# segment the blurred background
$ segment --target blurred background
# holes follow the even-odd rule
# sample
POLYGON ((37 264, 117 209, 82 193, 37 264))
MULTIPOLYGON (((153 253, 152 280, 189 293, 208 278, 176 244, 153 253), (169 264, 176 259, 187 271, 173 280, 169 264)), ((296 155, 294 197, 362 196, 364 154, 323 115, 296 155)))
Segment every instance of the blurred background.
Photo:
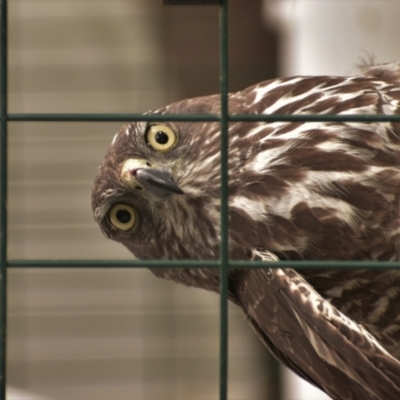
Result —
MULTIPOLYGON (((113 269, 37 269, 9 269, 8 310, 8 400, 143 400, 213 400, 218 398, 219 299, 217 295, 156 279, 147 270, 113 269)), ((219 92, 219 53, 218 30, 219 8, 214 6, 163 6, 160 0, 9 0, 9 113, 140 113, 183 98, 219 92)), ((97 168, 120 123, 13 123, 9 124, 9 259, 130 259, 131 255, 119 244, 106 240, 93 220, 90 204, 91 186, 97 168)), ((398 49, 400 2, 387 0, 229 0, 230 91, 234 91, 276 76, 296 74, 350 74, 356 72, 356 64, 373 54, 380 63, 400 58, 398 49)), ((238 311, 232 306, 229 312, 229 400, 323 400, 324 395, 301 384, 275 363, 261 345, 238 311)))

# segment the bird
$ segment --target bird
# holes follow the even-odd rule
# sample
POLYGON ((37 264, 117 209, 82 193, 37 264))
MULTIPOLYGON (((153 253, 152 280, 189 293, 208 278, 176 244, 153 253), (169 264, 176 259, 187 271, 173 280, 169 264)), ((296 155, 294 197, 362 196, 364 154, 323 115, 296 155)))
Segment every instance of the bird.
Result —
MULTIPOLYGON (((286 366, 336 400, 353 399, 359 400, 400 399, 400 270, 385 268, 378 269, 312 268, 268 268, 268 262, 285 260, 376 261, 400 261, 400 122, 388 117, 400 114, 400 61, 382 64, 366 64, 354 76, 297 76, 272 79, 228 95, 228 107, 230 115, 337 115, 337 121, 245 121, 231 120, 228 124, 228 158, 229 260, 265 261, 265 268, 228 269, 228 298, 241 309, 247 321, 271 353, 286 366), (354 114, 384 116, 370 121, 340 120, 345 116, 354 114)), ((95 220, 106 237, 124 245, 136 259, 181 260, 214 260, 220 257, 221 226, 220 221, 221 155, 220 148, 221 126, 220 121, 165 121, 170 114, 221 114, 220 95, 210 95, 175 102, 144 115, 143 120, 124 125, 114 137, 96 174, 92 192, 92 207, 95 220)), ((210 268, 162 268, 149 269, 157 277, 219 293, 220 287, 219 270, 210 268)))

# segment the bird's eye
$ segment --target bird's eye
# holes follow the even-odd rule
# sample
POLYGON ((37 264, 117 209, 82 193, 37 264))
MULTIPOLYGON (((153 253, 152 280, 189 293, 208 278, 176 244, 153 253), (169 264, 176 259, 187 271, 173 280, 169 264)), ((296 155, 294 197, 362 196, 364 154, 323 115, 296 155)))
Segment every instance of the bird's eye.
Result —
POLYGON ((166 151, 172 148, 175 144, 177 140, 177 136, 172 129, 164 125, 153 125, 149 127, 149 128, 146 134, 146 139, 148 144, 156 150, 159 151, 166 151))
POLYGON ((115 204, 109 212, 109 218, 112 224, 117 228, 123 231, 129 231, 135 226, 137 219, 136 213, 133 208, 127 205, 123 204, 115 204))

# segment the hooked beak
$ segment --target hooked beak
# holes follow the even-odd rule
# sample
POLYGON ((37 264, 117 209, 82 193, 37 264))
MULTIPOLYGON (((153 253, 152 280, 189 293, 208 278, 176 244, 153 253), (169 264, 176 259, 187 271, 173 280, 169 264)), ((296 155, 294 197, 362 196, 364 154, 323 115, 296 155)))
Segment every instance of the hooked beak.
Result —
POLYGON ((173 194, 184 194, 175 181, 171 173, 166 170, 154 168, 145 161, 143 160, 136 160, 130 159, 125 162, 121 171, 121 179, 132 188, 142 188, 148 193, 150 197, 161 200, 166 198, 173 194))
POLYGON ((136 169, 135 174, 136 180, 142 185, 144 189, 154 196, 159 198, 163 198, 171 194, 185 194, 179 187, 176 183, 172 175, 166 171, 148 168, 143 169, 136 169))

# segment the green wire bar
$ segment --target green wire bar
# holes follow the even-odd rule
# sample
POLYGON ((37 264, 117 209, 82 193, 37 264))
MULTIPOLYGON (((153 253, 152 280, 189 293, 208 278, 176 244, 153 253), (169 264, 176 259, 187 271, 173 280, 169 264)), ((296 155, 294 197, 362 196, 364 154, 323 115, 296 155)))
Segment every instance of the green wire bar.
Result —
MULTIPOLYGON (((217 122, 221 121, 221 116, 212 114, 175 114, 157 115, 135 114, 39 114, 19 114, 15 113, 13 114, 8 114, 7 120, 11 122, 131 122, 138 121, 161 122, 186 122, 217 122)), ((374 122, 400 122, 400 115, 354 114, 337 115, 323 114, 309 114, 311 115, 300 114, 280 115, 282 114, 257 115, 253 114, 245 115, 234 114, 225 116, 226 120, 232 122, 337 122, 339 117, 341 122, 363 122, 367 123, 374 122)))
POLYGON ((131 122, 138 121, 161 122, 169 121, 170 122, 183 122, 187 121, 194 122, 219 122, 221 118, 219 115, 205 114, 189 114, 187 115, 177 114, 157 115, 135 114, 8 114, 8 121, 15 122, 131 122))
POLYGON ((220 218, 221 222, 220 264, 220 360, 220 376, 219 395, 220 400, 228 400, 228 290, 229 250, 228 245, 229 241, 229 237, 228 172, 228 149, 229 145, 228 136, 229 112, 228 95, 228 0, 221 0, 220 13, 220 80, 221 122, 221 193, 220 218))
POLYGON ((0 5, 0 101, 0 114, 1 118, 0 125, 0 304, 0 380, 0 400, 6 400, 6 340, 7 318, 7 211, 6 207, 7 195, 7 0, 1 0, 0 5))
MULTIPOLYGON (((53 259, 19 260, 9 260, 7 264, 8 268, 107 268, 111 267, 122 268, 220 268, 222 264, 220 260, 111 260, 74 259, 68 260, 53 259)), ((262 261, 234 260, 227 262, 228 267, 234 269, 280 268, 305 269, 393 269, 400 268, 400 262, 380 261, 302 261, 294 261, 286 260, 266 263, 262 261)))
POLYGON ((228 0, 164 0, 164 4, 220 4, 220 77, 221 109, 220 115, 206 114, 186 114, 150 115, 134 113, 130 114, 93 114, 7 113, 7 0, 0 0, 0 119, 0 289, 0 400, 6 400, 6 355, 7 289, 7 268, 155 268, 220 268, 220 377, 219 400, 228 400, 228 268, 256 268, 335 269, 339 268, 360 269, 389 269, 400 268, 400 262, 379 261, 374 262, 354 261, 283 261, 266 263, 261 261, 229 260, 228 238, 229 239, 228 179, 228 122, 338 122, 400 122, 400 115, 282 115, 230 115, 228 100, 228 0), (7 260, 7 122, 126 122, 130 121, 220 122, 221 126, 221 239, 219 260, 68 260, 39 260, 7 260))

